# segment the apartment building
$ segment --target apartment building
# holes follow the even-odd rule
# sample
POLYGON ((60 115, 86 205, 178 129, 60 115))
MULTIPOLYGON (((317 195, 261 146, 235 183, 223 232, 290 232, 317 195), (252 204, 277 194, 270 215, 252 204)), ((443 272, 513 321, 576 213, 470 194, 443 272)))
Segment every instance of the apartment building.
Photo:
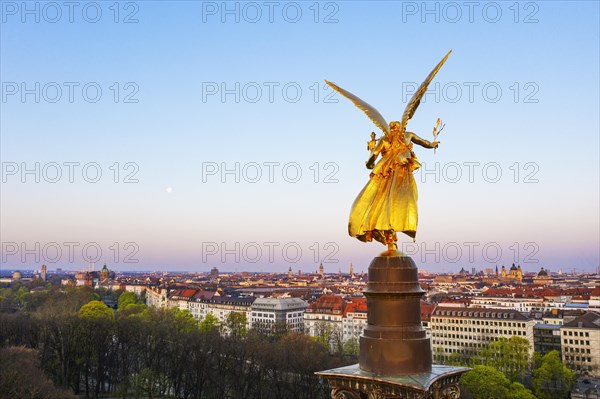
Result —
POLYGON ((566 323, 560 328, 562 341, 562 355, 563 363, 570 367, 575 373, 600 377, 600 312, 589 312, 566 323))
POLYGON ((215 295, 215 292, 209 291, 199 291, 188 300, 188 308, 193 316, 200 321, 203 321, 209 314, 215 317, 221 324, 225 326, 231 313, 238 313, 243 314, 246 318, 246 328, 251 328, 251 307, 256 298, 254 297, 236 297, 215 295))
POLYGON ((352 298, 345 306, 342 319, 342 328, 343 336, 342 338, 344 342, 352 338, 358 340, 367 324, 367 305, 366 298, 362 297, 352 298))
POLYGON ((252 328, 266 333, 275 332, 280 328, 292 332, 302 333, 304 328, 303 322, 305 309, 307 308, 307 303, 299 298, 256 298, 251 305, 251 312, 250 319, 252 328))
POLYGON ((509 339, 515 335, 528 340, 531 346, 530 350, 532 354, 534 349, 533 330, 535 322, 517 311, 509 309, 463 308, 451 308, 437 307, 431 316, 430 326, 431 330, 433 352, 438 362, 454 353, 467 357, 478 352, 490 343, 503 337, 509 339))
POLYGON ((343 340, 343 322, 345 303, 344 299, 340 296, 334 295, 323 295, 314 302, 310 303, 304 314, 304 322, 305 332, 312 336, 321 336, 324 334, 330 334, 338 340, 343 340))

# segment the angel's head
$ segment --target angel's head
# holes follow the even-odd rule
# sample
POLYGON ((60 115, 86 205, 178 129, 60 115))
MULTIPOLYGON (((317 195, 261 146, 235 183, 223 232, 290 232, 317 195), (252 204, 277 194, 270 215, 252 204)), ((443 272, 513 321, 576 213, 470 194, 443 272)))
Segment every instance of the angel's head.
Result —
POLYGON ((390 129, 390 131, 392 135, 396 135, 400 134, 401 130, 401 123, 397 121, 393 121, 389 123, 390 129))
POLYGON ((376 134, 375 132, 371 132, 370 136, 372 140, 375 140, 376 138, 376 134))

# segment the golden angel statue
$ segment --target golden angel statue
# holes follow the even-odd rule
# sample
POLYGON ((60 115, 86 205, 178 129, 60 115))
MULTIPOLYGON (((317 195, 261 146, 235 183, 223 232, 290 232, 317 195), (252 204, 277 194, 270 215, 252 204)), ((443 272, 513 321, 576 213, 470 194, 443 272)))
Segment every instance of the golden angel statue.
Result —
POLYGON ((358 195, 352 206, 348 227, 350 236, 355 237, 362 241, 368 242, 374 239, 388 246, 388 252, 392 253, 396 251, 397 232, 401 232, 415 239, 418 219, 417 200, 418 194, 413 172, 420 167, 418 160, 412 149, 414 143, 426 148, 436 149, 439 143, 436 139, 439 132, 439 118, 434 131, 434 141, 430 142, 405 129, 407 124, 414 114, 429 84, 450 55, 451 49, 427 77, 415 93, 406 107, 400 122, 394 121, 388 124, 380 113, 375 108, 351 93, 328 81, 324 81, 335 90, 350 100, 368 116, 374 124, 384 132, 384 136, 377 140, 373 132, 367 147, 371 153, 365 165, 372 170, 369 181, 358 195), (380 155, 380 161, 374 163, 380 155))

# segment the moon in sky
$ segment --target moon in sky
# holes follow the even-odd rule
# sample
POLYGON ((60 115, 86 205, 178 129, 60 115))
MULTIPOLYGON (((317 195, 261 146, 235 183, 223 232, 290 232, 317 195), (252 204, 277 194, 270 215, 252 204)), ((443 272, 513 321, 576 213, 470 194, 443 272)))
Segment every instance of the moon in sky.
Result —
POLYGON ((168 193, 171 193, 172 191, 172 187, 167 187, 165 191, 168 193))

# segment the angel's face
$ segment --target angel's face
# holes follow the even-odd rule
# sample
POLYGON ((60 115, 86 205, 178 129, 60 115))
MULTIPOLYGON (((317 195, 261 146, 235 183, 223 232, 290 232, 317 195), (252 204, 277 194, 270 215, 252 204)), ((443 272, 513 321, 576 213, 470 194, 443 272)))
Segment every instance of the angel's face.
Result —
POLYGON ((391 122, 390 125, 390 131, 391 131, 393 135, 397 135, 400 131, 400 124, 397 122, 391 122))

